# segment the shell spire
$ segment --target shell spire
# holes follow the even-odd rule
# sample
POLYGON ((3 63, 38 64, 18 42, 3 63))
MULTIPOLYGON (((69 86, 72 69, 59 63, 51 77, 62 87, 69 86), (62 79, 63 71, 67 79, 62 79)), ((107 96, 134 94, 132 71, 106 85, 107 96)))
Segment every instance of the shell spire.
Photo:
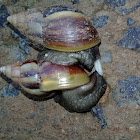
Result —
POLYGON ((38 44, 43 44, 42 35, 42 23, 43 19, 42 10, 38 9, 33 9, 29 10, 25 12, 23 12, 9 16, 7 19, 7 21, 13 25, 15 27, 24 35, 30 40, 33 42, 37 43, 38 44))
POLYGON ((19 63, 15 64, 17 65, 9 65, 0 67, 0 73, 2 73, 8 77, 8 78, 17 83, 19 82, 20 72, 20 70, 19 63))

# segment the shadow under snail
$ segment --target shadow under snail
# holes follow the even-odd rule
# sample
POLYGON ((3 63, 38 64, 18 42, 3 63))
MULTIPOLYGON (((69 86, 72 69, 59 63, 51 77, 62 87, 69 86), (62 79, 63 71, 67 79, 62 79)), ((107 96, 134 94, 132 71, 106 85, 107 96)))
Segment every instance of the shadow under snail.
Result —
POLYGON ((103 77, 102 69, 100 59, 99 46, 101 41, 96 30, 93 26, 91 21, 80 11, 72 7, 59 5, 60 6, 52 6, 48 8, 44 9, 40 8, 27 10, 28 11, 24 12, 7 17, 8 22, 12 24, 15 27, 33 43, 43 45, 45 49, 44 51, 38 54, 37 60, 28 60, 24 62, 18 63, 12 65, 4 66, 0 68, 0 72, 4 74, 15 82, 19 84, 27 93, 31 95, 42 96, 54 97, 56 101, 66 109, 72 112, 85 112, 90 111, 93 106, 97 104, 98 101, 102 96, 105 92, 107 85, 103 77))

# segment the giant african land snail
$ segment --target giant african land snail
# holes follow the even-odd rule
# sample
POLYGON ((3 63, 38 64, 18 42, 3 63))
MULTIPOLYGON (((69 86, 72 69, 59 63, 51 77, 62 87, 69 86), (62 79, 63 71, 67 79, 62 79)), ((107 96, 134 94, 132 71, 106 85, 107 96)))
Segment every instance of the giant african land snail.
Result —
POLYGON ((100 60, 99 48, 100 43, 100 39, 96 30, 92 25, 91 21, 80 11, 74 8, 66 6, 53 6, 46 9, 31 9, 25 12, 10 16, 7 20, 14 26, 31 41, 42 45, 47 48, 44 52, 40 53, 37 60, 28 60, 22 63, 19 63, 0 68, 0 71, 16 82, 19 83, 22 88, 30 94, 39 96, 51 94, 50 90, 51 91, 56 90, 56 100, 63 106, 67 109, 71 111, 82 112, 88 111, 97 103, 100 98, 104 93, 106 88, 106 83, 102 76, 102 70, 100 60), (92 73, 90 77, 84 70, 90 71, 92 73), (62 90, 61 93, 57 94, 57 90, 62 90), (96 70, 98 72, 93 72, 96 70))

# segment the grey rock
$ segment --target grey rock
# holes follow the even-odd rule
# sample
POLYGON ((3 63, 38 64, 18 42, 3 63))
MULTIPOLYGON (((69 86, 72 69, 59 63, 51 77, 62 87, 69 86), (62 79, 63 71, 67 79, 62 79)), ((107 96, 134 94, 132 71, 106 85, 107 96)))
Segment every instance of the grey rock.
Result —
POLYGON ((29 49, 29 47, 28 40, 26 39, 21 39, 19 43, 19 48, 20 48, 27 54, 31 55, 31 53, 29 49))
POLYGON ((15 85, 14 86, 11 84, 9 84, 3 88, 1 93, 1 97, 15 97, 19 95, 19 87, 15 85))
POLYGON ((131 48, 129 49, 135 50, 139 52, 140 52, 140 26, 136 27, 129 27, 124 33, 124 38, 121 40, 115 43, 117 46, 122 46, 126 48, 131 48))
POLYGON ((97 117, 98 119, 99 124, 100 124, 102 129, 106 128, 107 127, 107 123, 104 116, 103 111, 101 106, 97 104, 97 105, 92 108, 91 111, 92 115, 97 117))
POLYGON ((8 18, 9 14, 5 6, 3 4, 0 8, 0 27, 5 27, 3 26, 4 22, 8 21, 7 20, 7 16, 8 18))
POLYGON ((131 18, 128 18, 127 21, 127 25, 129 26, 134 24, 135 23, 137 22, 131 18))
POLYGON ((111 52, 109 51, 105 52, 101 57, 101 62, 111 63, 112 61, 112 59, 111 52))
POLYGON ((93 23, 94 27, 99 28, 101 28, 107 24, 107 19, 108 21, 109 16, 104 15, 104 16, 93 17, 92 21, 93 19, 93 23))
POLYGON ((133 4, 135 5, 131 5, 131 1, 129 0, 104 0, 105 4, 108 6, 114 11, 120 14, 120 15, 124 15, 128 14, 133 11, 137 9, 140 5, 140 1, 138 0, 134 0, 137 1, 133 4))
POLYGON ((79 0, 71 0, 72 3, 75 4, 79 3, 79 0))
POLYGON ((122 80, 118 80, 118 85, 114 88, 112 93, 113 95, 114 100, 115 100, 119 107, 120 106, 126 105, 133 106, 140 105, 139 102, 140 104, 140 77, 135 76, 137 75, 134 75, 130 76, 122 80))

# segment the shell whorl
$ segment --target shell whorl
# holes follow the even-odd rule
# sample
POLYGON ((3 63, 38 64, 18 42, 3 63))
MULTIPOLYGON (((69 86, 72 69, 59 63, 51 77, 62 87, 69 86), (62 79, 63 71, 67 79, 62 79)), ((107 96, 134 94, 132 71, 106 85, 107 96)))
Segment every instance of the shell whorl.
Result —
POLYGON ((68 52, 74 52, 88 49, 89 48, 93 47, 100 43, 100 39, 96 30, 93 26, 91 21, 80 11, 70 7, 64 6, 53 6, 46 9, 41 9, 39 8, 35 9, 31 9, 25 12, 24 12, 8 17, 7 20, 12 24, 23 34, 31 41, 36 43, 41 44, 45 47, 50 49, 68 52))
POLYGON ((42 60, 39 61, 39 62, 36 60, 27 60, 27 61, 11 65, 5 66, 0 68, 0 72, 4 74, 9 78, 21 86, 24 90, 30 94, 37 95, 47 94, 48 91, 48 95, 50 91, 58 90, 71 89, 85 84, 89 82, 90 79, 84 70, 78 66, 74 65, 70 66, 65 66, 53 64, 49 62, 42 60))

